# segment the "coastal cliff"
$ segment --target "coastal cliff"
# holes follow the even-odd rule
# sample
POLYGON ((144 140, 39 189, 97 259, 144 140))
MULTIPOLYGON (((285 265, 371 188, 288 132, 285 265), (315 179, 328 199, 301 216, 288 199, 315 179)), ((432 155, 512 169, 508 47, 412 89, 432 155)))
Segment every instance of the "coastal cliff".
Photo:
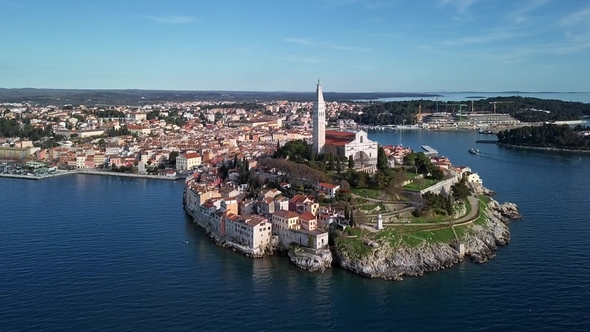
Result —
POLYGON ((491 199, 483 213, 484 217, 483 223, 477 224, 470 224, 458 243, 431 243, 424 241, 416 246, 410 246, 404 245, 392 246, 390 242, 384 241, 373 247, 370 253, 361 255, 356 254, 334 247, 334 261, 343 268, 367 277, 391 280, 401 280, 403 276, 420 276, 427 272, 435 271, 447 268, 463 260, 465 256, 469 256, 472 261, 482 263, 494 257, 498 246, 508 244, 510 240, 510 233, 508 228, 509 218, 520 218, 515 204, 499 204, 491 199))
POLYGON ((289 249, 288 254, 291 262, 298 267, 304 270, 311 272, 319 272, 323 273, 326 269, 331 267, 333 258, 330 250, 326 249, 310 250, 295 246, 293 246, 289 249))

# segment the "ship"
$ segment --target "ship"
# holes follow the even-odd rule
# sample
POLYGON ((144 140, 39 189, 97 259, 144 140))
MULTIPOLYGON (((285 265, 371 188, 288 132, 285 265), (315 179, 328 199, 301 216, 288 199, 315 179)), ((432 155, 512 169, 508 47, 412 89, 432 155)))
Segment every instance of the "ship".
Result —
POLYGON ((480 149, 476 149, 472 148, 473 149, 469 149, 468 152, 472 154, 479 155, 481 154, 479 150, 480 149))

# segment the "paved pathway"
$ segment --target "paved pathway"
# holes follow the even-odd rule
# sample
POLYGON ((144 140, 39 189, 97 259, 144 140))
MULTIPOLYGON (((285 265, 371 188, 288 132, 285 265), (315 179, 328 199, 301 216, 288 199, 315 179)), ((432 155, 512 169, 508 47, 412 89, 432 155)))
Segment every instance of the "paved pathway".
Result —
MULTIPOLYGON (((470 195, 468 198, 471 208, 470 213, 458 219, 448 222, 424 223, 383 223, 384 227, 393 226, 405 226, 409 227, 416 226, 458 226, 468 224, 476 220, 479 215, 479 200, 476 196, 470 195)), ((371 227, 369 223, 364 225, 371 227)))

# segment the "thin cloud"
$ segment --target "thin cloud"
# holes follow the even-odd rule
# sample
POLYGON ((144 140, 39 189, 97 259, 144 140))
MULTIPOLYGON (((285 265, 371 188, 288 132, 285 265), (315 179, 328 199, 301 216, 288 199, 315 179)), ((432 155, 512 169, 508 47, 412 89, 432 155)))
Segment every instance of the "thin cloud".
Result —
POLYGON ((468 8, 474 4, 477 0, 442 0, 439 5, 443 6, 450 5, 456 7, 459 12, 464 14, 466 13, 468 8))
POLYGON ((334 45, 330 45, 329 47, 336 50, 347 51, 362 52, 366 52, 370 51, 370 49, 362 47, 354 46, 350 46, 334 45))
POLYGON ((307 46, 312 46, 317 45, 317 42, 314 41, 310 38, 286 38, 285 41, 291 43, 307 46))
POLYGON ((390 1, 370 0, 324 0, 323 8, 334 8, 346 6, 356 4, 361 6, 368 10, 372 10, 379 9, 385 7, 389 7, 393 5, 390 1))
POLYGON ((334 44, 316 41, 311 38, 285 38, 284 41, 291 43, 308 47, 325 48, 333 49, 334 50, 344 51, 365 52, 370 51, 370 49, 364 47, 358 46, 353 46, 334 44))
POLYGON ((521 5, 520 6, 506 15, 507 18, 514 21, 519 24, 521 24, 529 20, 530 15, 529 14, 537 9, 546 5, 554 0, 530 0, 522 3, 517 3, 521 5))
POLYGON ((578 53, 590 49, 590 36, 586 36, 567 39, 563 41, 523 45, 522 46, 506 48, 497 48, 484 50, 480 49, 478 53, 470 54, 481 61, 492 62, 503 64, 512 64, 525 63, 535 56, 544 55, 553 55, 560 56, 578 53))
POLYGON ((145 16, 145 15, 141 17, 143 17, 152 21, 153 22, 161 24, 186 24, 191 23, 197 21, 197 19, 191 16, 145 16))
POLYGON ((315 63, 322 62, 326 60, 324 56, 323 55, 319 55, 317 56, 306 57, 296 56, 289 56, 283 57, 283 59, 297 62, 310 63, 315 63))
POLYGON ((447 46, 454 46, 470 44, 487 43, 495 42, 496 41, 514 38, 520 36, 519 34, 511 33, 504 31, 495 32, 483 35, 477 36, 467 36, 457 39, 450 40, 444 41, 440 44, 447 46))
POLYGON ((355 3, 356 3, 360 0, 325 0, 325 2, 324 6, 328 8, 339 7, 349 5, 355 3))
POLYGON ((589 25, 590 19, 590 7, 583 9, 571 14, 567 16, 561 20, 561 24, 565 26, 589 25))

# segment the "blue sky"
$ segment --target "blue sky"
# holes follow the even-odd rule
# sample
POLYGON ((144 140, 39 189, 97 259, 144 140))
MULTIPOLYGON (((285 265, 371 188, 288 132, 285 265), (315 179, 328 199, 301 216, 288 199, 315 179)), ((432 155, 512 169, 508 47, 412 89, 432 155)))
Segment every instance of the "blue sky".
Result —
POLYGON ((0 0, 0 87, 207 90, 304 91, 314 91, 316 79, 320 78, 325 91, 389 91, 412 92, 441 91, 590 91, 590 1, 575 0, 249 0, 188 1, 184 0, 151 1, 105 0, 96 1, 66 0, 0 0))

